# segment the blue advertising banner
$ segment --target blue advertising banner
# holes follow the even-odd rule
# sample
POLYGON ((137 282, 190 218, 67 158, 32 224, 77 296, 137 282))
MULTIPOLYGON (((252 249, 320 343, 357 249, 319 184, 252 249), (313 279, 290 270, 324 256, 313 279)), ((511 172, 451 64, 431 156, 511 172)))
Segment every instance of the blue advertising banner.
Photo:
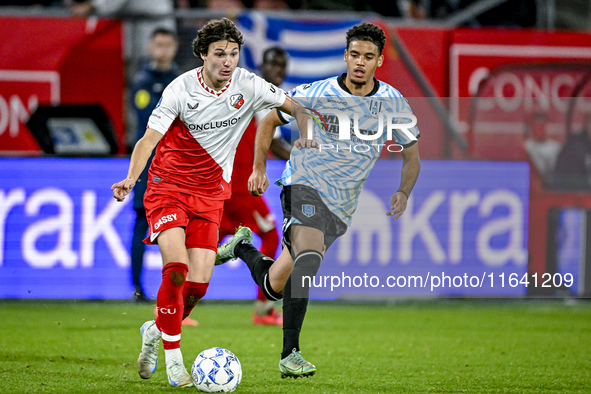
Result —
MULTIPOLYGON (((390 197, 399 183, 401 161, 385 160, 377 163, 368 180, 349 231, 332 245, 312 285, 312 297, 333 299, 348 295, 405 295, 522 296, 527 288, 520 282, 527 270, 527 227, 529 168, 526 163, 425 161, 405 214, 395 222, 385 214, 390 204, 390 197)), ((129 199, 120 204, 113 198, 109 187, 126 175, 129 159, 35 158, 2 158, 0 162, 0 298, 128 299, 133 291, 130 278, 130 245, 135 214, 129 199)), ((256 288, 244 263, 235 261, 216 268, 207 295, 209 299, 252 299, 256 294, 256 288)), ((160 282, 162 262, 157 247, 148 247, 145 257, 144 284, 148 295, 155 297, 160 282)), ((278 187, 271 185, 266 195, 280 229, 282 219, 278 187)), ((277 179, 283 168, 283 162, 271 161, 268 165, 269 179, 277 179)))
POLYGON ((378 295, 445 296, 525 296, 526 286, 520 281, 527 280, 527 235, 529 188, 529 167, 527 163, 506 162, 423 161, 420 175, 408 203, 405 213, 395 222, 383 213, 390 209, 390 196, 397 189, 401 165, 400 161, 378 161, 366 183, 350 228, 329 250, 312 286, 311 295, 321 298, 333 298, 348 294, 378 295))
MULTIPOLYGON (((113 197, 109 187, 126 176, 129 159, 35 158, 2 158, 0 162, 0 298, 129 299, 134 289, 131 284, 130 253, 135 213, 131 197, 119 204, 113 197)), ((256 296, 256 288, 244 263, 237 261, 216 268, 207 298, 252 299, 256 296)), ((161 279, 162 260, 157 246, 148 246, 144 259, 143 282, 147 295, 155 298, 161 279)))

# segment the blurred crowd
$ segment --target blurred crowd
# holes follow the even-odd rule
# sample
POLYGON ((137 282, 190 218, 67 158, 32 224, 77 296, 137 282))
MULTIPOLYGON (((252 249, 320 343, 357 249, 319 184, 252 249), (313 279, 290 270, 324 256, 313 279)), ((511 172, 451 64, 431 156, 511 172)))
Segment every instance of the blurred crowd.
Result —
POLYGON ((578 128, 568 131, 564 143, 559 142, 551 136, 548 130, 548 119, 546 113, 539 111, 530 115, 525 124, 524 143, 524 148, 532 165, 532 173, 539 178, 547 189, 575 191, 591 191, 591 114, 586 114, 583 124, 578 128))
MULTIPOLYGON (((0 6, 48 8, 65 10, 74 16, 83 17, 90 16, 121 17, 125 22, 125 36, 124 45, 127 85, 129 91, 133 90, 132 83, 142 69, 154 63, 153 54, 148 44, 154 32, 159 30, 169 32, 177 43, 172 68, 178 73, 199 66, 199 59, 193 56, 190 43, 202 21, 189 18, 175 18, 175 11, 186 9, 229 10, 280 10, 284 9, 367 12, 408 21, 440 21, 458 19, 459 25, 472 27, 487 26, 532 28, 540 25, 538 19, 546 11, 549 4, 555 7, 556 20, 565 19, 565 15, 571 15, 572 27, 577 30, 591 29, 591 1, 585 0, 402 0, 387 1, 379 0, 18 0, 0 0, 0 6), (464 18, 456 18, 463 14, 464 18)), ((591 188, 591 120, 586 123, 584 129, 574 133, 566 144, 566 153, 562 152, 562 144, 547 136, 544 114, 536 113, 527 121, 524 147, 534 167, 547 187, 574 188, 575 183, 578 187, 591 188), (581 183, 579 178, 572 180, 564 175, 565 171, 571 173, 574 167, 585 181, 581 183)), ((138 115, 129 107, 126 119, 128 134, 127 144, 129 149, 134 145, 137 135, 133 132, 138 126, 138 115)))
POLYGON ((0 6, 23 6, 65 8, 70 10, 74 15, 104 14, 103 10, 123 10, 126 15, 130 14, 126 8, 134 9, 133 3, 150 4, 142 7, 144 13, 152 14, 151 5, 156 5, 158 9, 165 7, 171 11, 180 9, 241 10, 248 9, 271 10, 320 10, 376 13, 384 17, 392 17, 412 21, 431 21, 436 22, 449 21, 461 14, 463 17, 454 21, 454 25, 475 27, 482 26, 527 27, 570 29, 575 30, 591 30, 591 3, 587 0, 468 0, 395 0, 391 1, 373 0, 163 0, 159 1, 115 0, 0 0, 0 6))
MULTIPOLYGON (((122 10, 128 7, 131 12, 134 8, 133 3, 142 4, 141 9, 145 12, 150 12, 152 4, 162 9, 166 8, 172 11, 176 9, 202 8, 211 9, 261 9, 270 10, 293 9, 363 12, 373 12, 385 17, 393 17, 422 20, 426 19, 437 20, 442 20, 483 0, 396 0, 392 1, 368 0, 170 0, 152 1, 120 0, 0 0, 0 6, 67 7, 74 15, 105 14, 104 10, 122 10), (145 7, 146 2, 151 5, 145 7)), ((522 0, 518 2, 507 1, 463 23, 470 26, 488 26, 492 25, 526 27, 535 27, 537 13, 536 0, 522 0)))

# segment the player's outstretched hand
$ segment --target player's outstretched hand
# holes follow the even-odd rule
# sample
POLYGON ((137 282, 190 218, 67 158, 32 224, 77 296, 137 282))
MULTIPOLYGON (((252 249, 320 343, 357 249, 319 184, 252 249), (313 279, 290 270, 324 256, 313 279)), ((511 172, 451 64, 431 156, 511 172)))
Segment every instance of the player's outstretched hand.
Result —
POLYGON ((407 198, 405 194, 399 191, 391 196, 391 211, 387 212, 387 215, 392 216, 394 220, 397 220, 403 213, 406 209, 407 205, 407 198))
POLYGON ((113 192, 114 197, 118 202, 124 201, 125 197, 132 189, 135 185, 135 181, 131 179, 126 179, 124 180, 112 185, 111 189, 113 192))
POLYGON ((248 183, 248 188, 251 195, 259 197, 264 193, 269 185, 268 179, 265 171, 257 170, 255 169, 249 178, 248 183))
POLYGON ((294 141, 294 146, 299 149, 310 148, 318 148, 318 145, 316 141, 312 139, 301 138, 294 141))

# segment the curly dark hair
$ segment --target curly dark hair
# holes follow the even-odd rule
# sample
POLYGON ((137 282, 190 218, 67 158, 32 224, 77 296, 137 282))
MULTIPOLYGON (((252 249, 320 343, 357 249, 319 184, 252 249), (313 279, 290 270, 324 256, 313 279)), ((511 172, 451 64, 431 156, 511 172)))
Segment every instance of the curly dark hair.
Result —
POLYGON ((237 28, 233 22, 229 19, 225 17, 221 19, 211 20, 197 32, 197 36, 193 41, 193 54, 199 58, 201 54, 207 56, 209 45, 215 42, 227 40, 227 41, 237 43, 239 48, 240 49, 244 42, 243 35, 237 28))
POLYGON ((378 47, 379 51, 379 55, 381 55, 385 45, 386 40, 386 36, 382 28, 376 25, 369 23, 365 22, 355 26, 348 30, 346 35, 347 41, 347 49, 349 48, 349 44, 353 41, 368 41, 374 43, 378 47))

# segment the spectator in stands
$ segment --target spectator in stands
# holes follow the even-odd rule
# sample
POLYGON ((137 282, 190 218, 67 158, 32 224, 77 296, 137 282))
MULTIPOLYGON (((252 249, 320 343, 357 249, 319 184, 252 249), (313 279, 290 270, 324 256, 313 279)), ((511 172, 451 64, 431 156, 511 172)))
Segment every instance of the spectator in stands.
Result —
MULTIPOLYGON (((354 11, 360 11, 375 12, 383 16, 392 17, 402 17, 403 14, 399 6, 397 1, 364 0, 353 0, 353 7, 354 11)), ((337 7, 332 9, 338 9, 337 7)))
POLYGON ((548 137, 546 127, 546 115, 542 112, 534 112, 528 119, 525 125, 525 135, 524 148, 527 153, 532 164, 544 183, 548 184, 552 179, 557 157, 560 151, 561 147, 559 142, 548 137))
MULTIPOLYGON (((526 27, 536 27, 537 5, 535 0, 522 0, 520 1, 506 1, 478 15, 464 23, 463 25, 475 27, 482 26, 503 26, 526 27)), ((410 10, 410 16, 417 19, 431 18, 434 19, 445 19, 458 12, 463 10, 480 0, 409 0, 410 10)))
POLYGON ((32 6, 49 7, 57 7, 61 6, 61 0, 0 0, 0 6, 24 6, 28 7, 32 6))
POLYGON ((290 9, 301 9, 304 5, 304 0, 201 0, 197 1, 193 0, 178 0, 177 6, 180 8, 186 8, 189 4, 191 7, 202 6, 212 9, 231 9, 235 10, 240 9, 256 9, 263 10, 290 9))
POLYGON ((177 0, 176 3, 176 7, 179 9, 200 8, 205 8, 207 4, 206 5, 206 0, 177 0))
POLYGON ((58 0, 0 0, 0 6, 41 6, 45 7, 52 6, 61 6, 62 1, 58 0))
MULTIPOLYGON (((165 87, 179 75, 178 67, 173 63, 178 47, 177 39, 173 31, 158 27, 152 34, 148 47, 151 58, 134 77, 131 92, 131 100, 137 119, 137 130, 135 138, 136 143, 144 135, 149 118, 160 98, 165 87)), ((134 297, 137 302, 148 302, 141 282, 141 278, 145 248, 143 241, 148 231, 148 225, 143 200, 147 185, 148 170, 151 159, 138 180, 134 189, 134 208, 136 215, 131 250, 131 264, 132 282, 135 289, 134 297)))
POLYGON ((553 186, 560 189, 576 191, 591 190, 591 113, 587 115, 583 129, 576 133, 569 135, 556 161, 555 176, 553 186))
POLYGON ((459 10, 459 1, 441 0, 409 0, 409 16, 414 19, 424 19, 428 18, 433 19, 443 19, 449 16, 459 10))

